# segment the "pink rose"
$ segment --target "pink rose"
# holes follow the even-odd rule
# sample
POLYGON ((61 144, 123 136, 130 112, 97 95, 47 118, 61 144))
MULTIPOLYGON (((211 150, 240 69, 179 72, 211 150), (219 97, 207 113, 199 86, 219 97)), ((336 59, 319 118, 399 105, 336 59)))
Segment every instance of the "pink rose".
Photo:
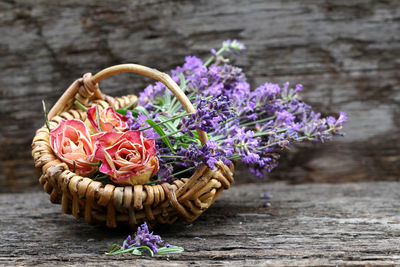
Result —
POLYGON ((152 139, 147 139, 138 131, 128 131, 124 133, 118 132, 108 132, 97 139, 97 148, 95 154, 95 158, 101 161, 100 172, 108 174, 114 182, 120 185, 126 185, 145 184, 149 179, 155 175, 159 168, 159 163, 156 154, 155 141, 152 139))
POLYGON ((60 159, 68 165, 71 170, 73 169, 75 161, 75 169, 77 174, 84 176, 89 175, 95 171, 97 167, 92 165, 84 164, 87 163, 93 163, 94 157, 94 145, 95 139, 100 135, 96 135, 91 137, 86 126, 82 121, 74 119, 69 120, 62 120, 58 127, 50 132, 50 143, 51 147, 58 157, 60 159))
MULTIPOLYGON (((98 105, 99 115, 99 121, 101 126, 101 130, 105 132, 113 131, 114 130, 118 132, 128 131, 128 124, 127 122, 128 118, 116 112, 112 107, 108 107, 104 109, 98 105)), ((88 121, 90 122, 89 127, 92 132, 100 132, 100 128, 97 123, 98 121, 96 117, 96 105, 94 105, 87 111, 88 121)))

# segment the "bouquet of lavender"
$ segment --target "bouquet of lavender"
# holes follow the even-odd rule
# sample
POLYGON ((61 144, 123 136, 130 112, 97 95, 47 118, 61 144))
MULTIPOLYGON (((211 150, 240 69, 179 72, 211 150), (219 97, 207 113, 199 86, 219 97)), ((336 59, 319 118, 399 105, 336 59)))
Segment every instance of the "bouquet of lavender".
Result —
POLYGON ((144 92, 140 94, 138 116, 128 113, 130 129, 142 129, 145 136, 156 139, 157 155, 161 163, 160 168, 154 181, 171 181, 183 174, 188 175, 203 164, 213 169, 215 162, 222 160, 226 165, 238 160, 244 162, 255 176, 262 177, 278 165, 279 153, 292 144, 306 140, 323 142, 332 138, 333 135, 343 135, 342 126, 348 117, 342 112, 338 118, 331 117, 323 118, 299 98, 299 93, 303 88, 299 84, 292 88, 287 83, 282 86, 268 82, 252 90, 242 69, 229 64, 229 61, 221 56, 224 52, 240 54, 246 48, 240 41, 224 41, 219 51, 211 50, 211 57, 205 61, 193 56, 186 57, 184 65, 170 71, 172 77, 192 101, 197 111, 193 114, 187 114, 162 83, 158 82, 145 88, 144 92), (201 129, 208 134, 209 142, 201 147, 194 129, 201 129), (149 119, 161 127, 162 131, 156 131, 147 125, 149 119))
POLYGON ((341 112, 338 118, 330 117, 323 118, 320 114, 313 111, 310 106, 300 100, 299 93, 302 89, 301 84, 291 87, 288 83, 281 85, 266 82, 252 91, 241 68, 231 65, 223 55, 231 53, 239 54, 245 50, 245 46, 236 40, 224 42, 218 51, 212 49, 210 58, 204 61, 194 56, 186 56, 184 65, 170 71, 172 78, 191 101, 196 109, 195 113, 187 113, 168 89, 160 82, 148 85, 140 95, 138 103, 131 103, 136 108, 115 110, 111 107, 104 110, 94 105, 88 110, 82 105, 75 103, 89 113, 87 122, 76 120, 63 121, 58 128, 51 131, 50 145, 59 158, 74 168, 75 172, 107 183, 112 182, 122 185, 170 182, 181 177, 187 177, 204 164, 211 168, 219 161, 229 165, 236 161, 244 162, 255 176, 262 177, 278 165, 279 153, 292 144, 304 141, 316 141, 323 142, 330 139, 335 135, 344 135, 341 131, 343 124, 346 120, 346 114, 341 112), (207 133, 209 141, 202 146, 195 129, 200 129, 207 133))

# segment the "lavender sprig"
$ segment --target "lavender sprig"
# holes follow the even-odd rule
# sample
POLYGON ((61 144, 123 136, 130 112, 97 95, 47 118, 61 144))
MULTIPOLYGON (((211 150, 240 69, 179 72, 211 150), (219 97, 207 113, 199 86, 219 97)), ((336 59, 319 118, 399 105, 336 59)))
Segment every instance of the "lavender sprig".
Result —
POLYGON ((238 54, 244 51, 246 48, 244 44, 236 40, 230 41, 232 40, 227 40, 222 43, 222 47, 217 51, 214 49, 211 50, 211 54, 214 55, 208 59, 204 64, 204 66, 207 66, 212 63, 213 60, 215 59, 225 51, 237 53, 238 54))
POLYGON ((146 222, 139 226, 135 236, 133 237, 129 235, 124 241, 121 247, 115 243, 111 246, 106 254, 113 255, 128 253, 136 255, 142 255, 144 253, 152 257, 156 254, 166 254, 183 252, 185 250, 181 247, 173 246, 167 243, 163 245, 163 242, 160 236, 152 233, 154 232, 149 232, 146 222))
POLYGON ((229 99, 225 96, 219 96, 214 99, 206 100, 203 98, 199 97, 199 100, 195 100, 197 110, 196 113, 192 114, 187 118, 183 117, 182 120, 182 131, 187 133, 193 137, 193 130, 200 129, 206 132, 217 129, 219 127, 219 123, 233 117, 233 112, 231 112, 231 105, 229 99))

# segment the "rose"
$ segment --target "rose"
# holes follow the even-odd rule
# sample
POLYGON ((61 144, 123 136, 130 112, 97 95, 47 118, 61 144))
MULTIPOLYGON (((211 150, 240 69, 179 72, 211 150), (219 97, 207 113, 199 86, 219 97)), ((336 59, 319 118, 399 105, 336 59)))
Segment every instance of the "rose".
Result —
POLYGON ((108 132, 98 138, 97 143, 96 141, 97 148, 95 152, 95 158, 102 161, 99 171, 110 176, 111 180, 120 185, 126 185, 145 184, 151 177, 155 175, 159 168, 159 163, 156 154, 155 142, 154 139, 148 139, 144 138, 140 131, 132 131, 123 132, 108 132))
POLYGON ((74 119, 69 120, 62 120, 57 128, 51 131, 50 136, 50 144, 57 157, 67 164, 71 169, 75 167, 75 171, 80 175, 85 176, 92 174, 96 170, 97 166, 90 165, 87 163, 93 163, 94 159, 94 142, 99 135, 90 136, 89 132, 86 126, 82 121, 74 119))
POLYGON ((121 132, 128 130, 128 124, 127 122, 128 118, 116 112, 112 107, 108 107, 104 109, 98 106, 98 110, 99 118, 97 118, 96 113, 96 105, 93 105, 87 112, 87 116, 90 123, 86 123, 91 133, 94 133, 102 131, 108 132, 113 130, 121 132), (101 130, 98 124, 99 121, 101 128, 101 130))

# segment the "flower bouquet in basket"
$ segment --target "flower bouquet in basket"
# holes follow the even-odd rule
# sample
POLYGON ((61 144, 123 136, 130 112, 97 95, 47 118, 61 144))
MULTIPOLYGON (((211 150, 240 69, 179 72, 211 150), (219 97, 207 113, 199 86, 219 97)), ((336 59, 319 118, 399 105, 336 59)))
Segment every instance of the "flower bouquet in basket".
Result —
POLYGON ((330 117, 323 118, 299 98, 299 93, 302 89, 301 85, 290 87, 288 83, 282 85, 266 83, 252 90, 241 69, 232 65, 222 56, 228 53, 240 53, 246 48, 239 41, 225 41, 219 51, 211 50, 211 56, 206 62, 196 57, 186 57, 184 65, 170 71, 171 76, 143 66, 132 64, 117 65, 104 70, 93 76, 86 74, 72 84, 47 115, 45 110, 46 126, 39 129, 33 143, 33 155, 36 166, 44 172, 40 179, 52 202, 61 203, 63 212, 72 214, 77 218, 83 216, 87 222, 105 221, 108 227, 116 227, 118 222, 127 222, 133 227, 145 221, 149 222, 172 223, 179 218, 187 222, 192 221, 211 205, 222 191, 228 188, 233 181, 233 162, 242 161, 254 175, 261 177, 277 166, 280 152, 293 143, 305 141, 325 141, 336 135, 342 135, 342 125, 346 120, 346 115, 341 112, 338 118, 330 117), (138 97, 131 95, 116 99, 100 93, 98 82, 105 78, 120 72, 135 72, 159 80, 154 84, 148 85, 138 97))

